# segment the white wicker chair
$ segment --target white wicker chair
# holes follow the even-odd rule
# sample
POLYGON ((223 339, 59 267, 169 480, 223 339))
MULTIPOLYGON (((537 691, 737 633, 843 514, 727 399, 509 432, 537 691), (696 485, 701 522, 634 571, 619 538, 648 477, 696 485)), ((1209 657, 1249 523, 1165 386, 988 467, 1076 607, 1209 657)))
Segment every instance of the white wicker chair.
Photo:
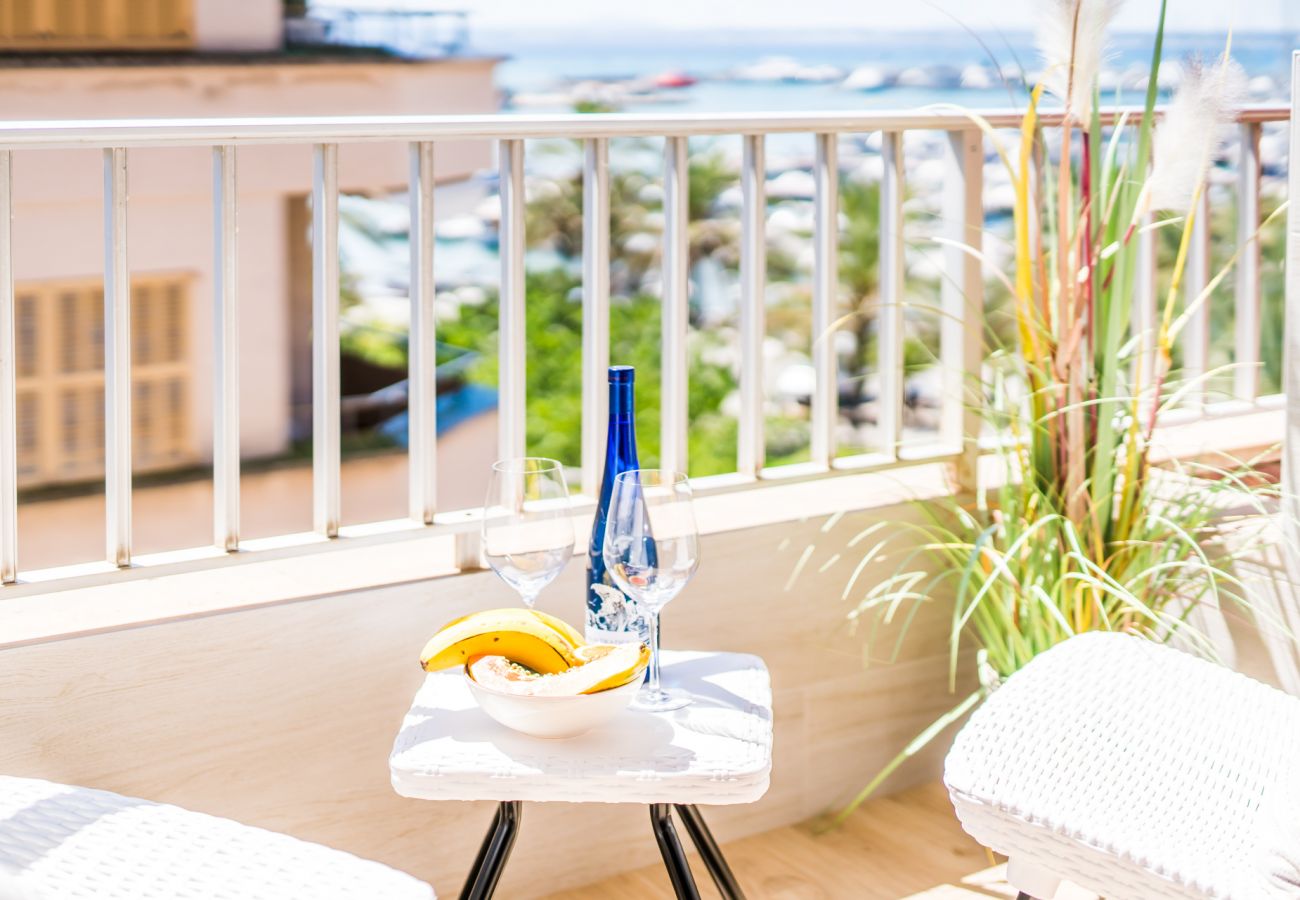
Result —
POLYGON ((1080 634, 1039 656, 997 690, 961 730, 947 759, 944 780, 964 829, 978 841, 1009 858, 1008 879, 1022 896, 1050 900, 1062 879, 1112 900, 1149 900, 1153 898, 1228 898, 1254 900, 1267 894, 1260 862, 1260 804, 1300 760, 1300 700, 1211 663, 1135 637, 1110 633, 1080 634))
POLYGON ((23 778, 0 777, 0 899, 9 900, 298 900, 434 900, 430 886, 391 868, 336 850, 215 817, 107 792, 23 778))

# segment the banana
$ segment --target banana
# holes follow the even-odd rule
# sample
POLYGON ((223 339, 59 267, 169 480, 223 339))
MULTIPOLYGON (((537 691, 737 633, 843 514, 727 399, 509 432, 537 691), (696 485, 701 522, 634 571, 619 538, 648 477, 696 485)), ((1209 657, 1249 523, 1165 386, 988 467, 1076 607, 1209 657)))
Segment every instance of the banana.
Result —
POLYGON ((528 609, 527 611, 566 638, 575 649, 584 646, 586 642, 584 635, 568 623, 557 617, 535 609, 528 609))
MULTIPOLYGON (((591 694, 622 686, 641 676, 650 660, 650 649, 641 643, 635 662, 583 691, 583 693, 591 694)), ((620 647, 614 647, 607 645, 588 645, 579 652, 584 665, 614 654, 622 655, 625 651, 620 647)))
MULTIPOLYGON (((531 614, 545 624, 549 626, 563 637, 575 648, 581 647, 586 644, 585 636, 570 624, 556 616, 531 608, 520 608, 520 612, 531 614)), ((444 624, 443 629, 453 626, 469 618, 475 614, 467 614, 444 624)))
POLYGON ((421 665, 426 671, 433 672, 470 662, 478 656, 499 655, 543 674, 563 672, 580 663, 568 639, 528 610, 520 608, 506 608, 475 613, 451 621, 429 640, 421 654, 421 665))

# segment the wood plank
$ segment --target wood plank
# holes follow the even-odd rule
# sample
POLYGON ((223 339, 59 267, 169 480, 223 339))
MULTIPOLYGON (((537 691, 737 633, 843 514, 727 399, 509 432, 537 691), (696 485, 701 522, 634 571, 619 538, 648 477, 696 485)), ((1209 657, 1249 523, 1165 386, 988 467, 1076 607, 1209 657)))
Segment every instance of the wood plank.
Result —
MULTIPOLYGON (((749 896, 766 900, 895 900, 903 897, 951 900, 1013 896, 999 866, 993 869, 990 855, 962 831, 941 784, 932 782, 900 793, 868 802, 839 829, 826 830, 808 822, 783 827, 724 845, 724 852, 749 896)), ((653 865, 603 881, 548 896, 547 900, 672 900, 674 895, 661 865, 653 865)), ((718 896, 696 854, 690 857, 703 898, 718 896)))

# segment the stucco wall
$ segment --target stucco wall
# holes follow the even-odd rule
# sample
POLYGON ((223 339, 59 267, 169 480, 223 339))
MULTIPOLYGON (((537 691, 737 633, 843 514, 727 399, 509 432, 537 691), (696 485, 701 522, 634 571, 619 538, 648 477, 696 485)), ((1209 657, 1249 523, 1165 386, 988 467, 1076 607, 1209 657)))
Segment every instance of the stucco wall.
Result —
MULTIPOLYGON (((486 112, 497 108, 490 59, 421 64, 343 64, 60 69, 0 69, 0 105, 9 119, 316 115, 486 112)), ((242 148, 239 154, 241 333, 241 427, 245 454, 262 456, 283 450, 288 438, 289 385, 288 260, 284 196, 311 190, 311 150, 307 145, 242 148)), ((148 149, 129 151, 129 259, 134 272, 190 272, 195 276, 191 319, 193 442, 201 458, 211 453, 211 157, 206 149, 148 149)), ((101 156, 97 151, 23 151, 15 154, 15 276, 18 281, 99 276, 103 268, 101 156)), ((346 145, 340 152, 340 185, 347 191, 374 191, 405 186, 408 170, 407 146, 396 143, 346 145)), ((491 163, 487 143, 450 142, 439 147, 436 162, 439 179, 456 180, 491 163)))
POLYGON ((272 50, 281 46, 283 0, 193 0, 196 46, 201 50, 272 50))
MULTIPOLYGON (((276 196, 264 191, 241 196, 240 276, 241 439, 246 456, 274 455, 285 447, 282 423, 288 401, 288 368, 284 361, 288 323, 283 304, 286 276, 281 244, 283 207, 276 196)), ((201 458, 209 457, 211 440, 212 344, 211 203, 193 190, 170 197, 148 194, 131 199, 128 218, 129 263, 134 273, 192 273, 188 342, 192 409, 190 418, 192 438, 201 458)), ((15 275, 18 281, 97 277, 102 270, 103 234, 97 201, 19 202, 15 213, 14 246, 15 275)), ((195 189, 204 181, 206 154, 201 151, 170 151, 168 160, 194 166, 195 189)), ((98 155, 78 152, 63 161, 69 171, 98 171, 98 155)), ((42 164, 30 154, 20 154, 15 163, 15 179, 41 180, 34 170, 42 164)), ((148 152, 141 152, 138 166, 145 168, 148 152)))

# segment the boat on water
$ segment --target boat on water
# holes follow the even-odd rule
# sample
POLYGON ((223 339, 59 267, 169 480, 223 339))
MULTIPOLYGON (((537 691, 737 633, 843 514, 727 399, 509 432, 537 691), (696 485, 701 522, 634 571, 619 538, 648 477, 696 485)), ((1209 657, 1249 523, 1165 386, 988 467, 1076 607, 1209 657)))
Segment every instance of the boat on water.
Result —
POLYGON ((696 78, 684 72, 677 70, 668 70, 653 77, 652 82, 656 88, 665 89, 677 89, 690 87, 698 83, 696 78))
POLYGON ((846 90, 867 92, 885 89, 893 84, 892 74, 879 66, 871 65, 863 65, 854 69, 841 83, 841 88, 846 90))
POLYGON ((806 65, 791 57, 785 56, 763 57, 756 63, 735 68, 729 73, 731 80, 753 82, 784 83, 826 83, 836 81, 843 77, 843 71, 830 64, 806 65))

